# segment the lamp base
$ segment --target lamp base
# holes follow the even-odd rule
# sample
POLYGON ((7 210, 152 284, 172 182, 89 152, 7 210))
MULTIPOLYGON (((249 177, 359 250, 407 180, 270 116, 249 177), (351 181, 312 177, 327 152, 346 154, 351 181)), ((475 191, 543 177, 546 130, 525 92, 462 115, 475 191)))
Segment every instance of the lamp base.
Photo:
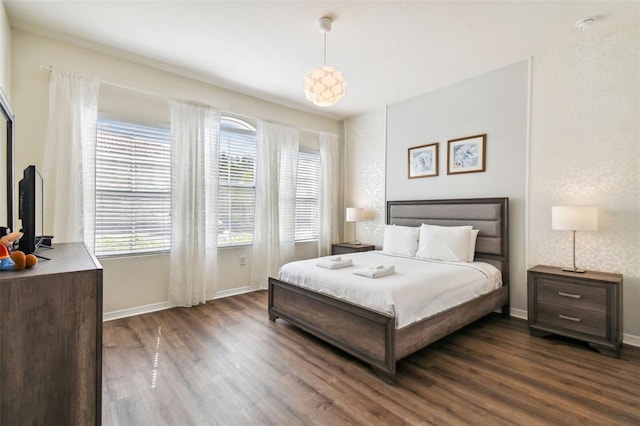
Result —
POLYGON ((586 271, 587 270, 577 268, 573 268, 565 267, 567 268, 562 268, 562 271, 577 273, 585 273, 586 271))

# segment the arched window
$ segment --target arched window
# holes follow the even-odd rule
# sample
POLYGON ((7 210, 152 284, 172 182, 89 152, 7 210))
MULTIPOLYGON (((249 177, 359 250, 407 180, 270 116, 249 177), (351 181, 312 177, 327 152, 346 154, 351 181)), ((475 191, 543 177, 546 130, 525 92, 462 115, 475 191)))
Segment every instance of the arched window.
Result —
POLYGON ((255 208, 255 182, 257 139, 256 127, 245 121, 233 117, 221 116, 219 143, 219 184, 218 207, 218 246, 253 244, 253 239, 255 208))

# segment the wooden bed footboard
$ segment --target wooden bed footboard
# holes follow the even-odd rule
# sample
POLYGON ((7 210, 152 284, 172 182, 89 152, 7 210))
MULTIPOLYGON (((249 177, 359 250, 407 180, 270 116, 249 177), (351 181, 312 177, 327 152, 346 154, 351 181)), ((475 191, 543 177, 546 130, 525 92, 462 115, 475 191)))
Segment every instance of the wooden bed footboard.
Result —
POLYGON ((273 278, 269 278, 269 289, 268 310, 270 320, 274 321, 279 317, 369 364, 384 381, 391 383, 395 376, 395 318, 391 315, 365 309, 359 306, 308 290, 273 278))
POLYGON ((395 320, 393 316, 375 311, 275 279, 270 277, 269 286, 268 313, 271 321, 281 318, 369 364, 378 375, 387 383, 394 383, 397 361, 508 304, 509 298, 508 288, 504 287, 400 329, 395 330, 395 320))
POLYGON ((396 344, 395 361, 399 360, 450 334, 499 309, 505 309, 509 303, 509 293, 507 287, 503 287, 446 310, 396 331, 396 344))

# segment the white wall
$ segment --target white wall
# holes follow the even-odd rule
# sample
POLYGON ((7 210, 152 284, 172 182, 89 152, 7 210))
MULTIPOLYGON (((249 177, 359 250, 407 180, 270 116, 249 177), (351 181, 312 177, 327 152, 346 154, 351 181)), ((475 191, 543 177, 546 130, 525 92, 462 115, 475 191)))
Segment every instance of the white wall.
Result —
POLYGON ((511 309, 526 310, 525 223, 526 158, 528 97, 528 60, 517 63, 390 106, 387 112, 387 160, 386 191, 388 200, 445 199, 457 198, 509 197, 510 258, 510 281, 511 309), (447 140, 487 133, 486 146, 486 171, 478 173, 447 175, 447 140), (408 148, 413 147, 439 142, 439 176, 413 179, 408 179, 408 148))
MULTIPOLYGON (((10 85, 11 45, 11 33, 7 15, 5 9, 4 2, 0 0, 0 87, 11 104, 11 100, 10 85)), ((2 124, 0 127, 0 165, 0 191, 0 223, 3 227, 8 225, 6 205, 5 201, 7 197, 6 172, 7 165, 5 153, 6 153, 6 126, 4 122, 4 118, 2 118, 2 124)))
POLYGON ((4 1, 0 0, 0 86, 9 100, 11 100, 10 93, 11 49, 11 30, 5 8, 4 1))
POLYGON ((529 251, 528 266, 539 264, 566 266, 572 263, 571 232, 551 231, 551 207, 555 205, 594 205, 599 207, 599 229, 594 232, 578 232, 576 236, 576 260, 579 267, 624 274, 623 322, 626 335, 640 336, 640 198, 640 26, 635 26, 605 37, 588 39, 575 45, 557 49, 533 60, 532 75, 533 84, 530 171, 529 231, 529 251))
POLYGON ((3 1, 0 1, 0 86, 9 100, 11 99, 10 92, 11 46, 11 31, 10 26, 3 1))
MULTIPOLYGON (((15 167, 19 172, 30 163, 41 167, 47 123, 49 73, 41 68, 42 65, 66 69, 82 75, 97 77, 101 80, 181 99, 187 99, 215 106, 221 110, 273 121, 294 127, 340 134, 341 126, 339 122, 277 105, 134 62, 21 31, 12 31, 12 80, 13 106, 16 116, 16 152, 15 167)), ((168 255, 156 255, 101 260, 104 270, 104 311, 108 312, 161 303, 167 301, 168 277, 168 255)), ((103 85, 100 107, 111 113, 130 113, 142 120, 168 122, 168 109, 162 98, 137 94, 103 85)), ((248 247, 219 249, 218 293, 226 294, 248 287, 251 253, 248 247), (239 266, 240 255, 247 256, 247 266, 239 266)), ((296 254, 300 258, 317 256, 317 246, 314 242, 297 246, 296 254)), ((47 196, 64 198, 64 194, 50 194, 47 196)))

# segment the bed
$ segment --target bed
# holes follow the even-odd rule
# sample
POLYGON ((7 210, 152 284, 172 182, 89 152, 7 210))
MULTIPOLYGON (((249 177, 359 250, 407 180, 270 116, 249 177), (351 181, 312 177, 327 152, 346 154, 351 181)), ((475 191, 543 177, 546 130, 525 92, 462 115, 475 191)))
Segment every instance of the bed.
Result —
POLYGON ((498 269, 502 276, 502 285, 480 296, 398 328, 396 314, 362 306, 351 301, 271 277, 269 283, 268 313, 271 321, 281 318, 365 362, 386 382, 391 383, 395 380, 396 362, 416 351, 496 310, 501 310, 503 316, 509 316, 509 271, 508 198, 466 199, 403 201, 387 201, 387 224, 405 226, 419 227, 423 224, 446 226, 470 225, 479 230, 476 241, 474 261, 488 263, 498 269))

